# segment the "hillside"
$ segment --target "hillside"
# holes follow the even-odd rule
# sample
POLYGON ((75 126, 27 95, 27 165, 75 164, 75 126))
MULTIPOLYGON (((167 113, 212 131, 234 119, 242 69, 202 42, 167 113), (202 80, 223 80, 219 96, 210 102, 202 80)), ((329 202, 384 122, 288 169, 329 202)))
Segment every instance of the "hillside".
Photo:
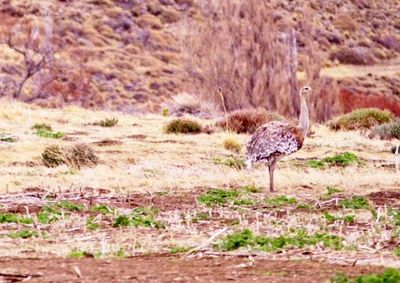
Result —
MULTIPOLYGON (((38 26, 40 41, 50 41, 56 62, 50 66, 51 70, 38 73, 28 80, 20 98, 25 101, 55 107, 73 103, 86 107, 105 108, 130 112, 143 111, 160 111, 162 103, 181 91, 186 90, 186 77, 182 47, 183 31, 187 31, 189 21, 201 22, 207 16, 207 2, 188 0, 150 0, 140 1, 130 0, 62 1, 54 0, 40 1, 2 0, 0 11, 1 22, 0 31, 3 44, 8 34, 18 32, 15 41, 22 47, 27 40, 32 26, 38 26)), ((378 2, 371 0, 322 1, 315 0, 306 5, 303 1, 289 1, 274 0, 274 20, 281 31, 296 29, 300 57, 304 54, 302 48, 308 32, 301 23, 306 18, 312 29, 312 36, 323 56, 322 65, 329 69, 346 64, 369 65, 372 69, 375 64, 393 64, 400 53, 400 3, 396 0, 378 2)), ((353 106, 345 108, 341 107, 340 112, 357 107, 358 96, 372 95, 384 98, 393 110, 399 114, 400 72, 397 70, 389 75, 378 73, 370 80, 370 75, 351 73, 340 81, 341 89, 356 96, 356 103, 350 95, 342 94, 341 103, 353 106)), ((11 96, 24 75, 25 67, 22 55, 4 44, 0 46, 0 74, 2 95, 11 96)))

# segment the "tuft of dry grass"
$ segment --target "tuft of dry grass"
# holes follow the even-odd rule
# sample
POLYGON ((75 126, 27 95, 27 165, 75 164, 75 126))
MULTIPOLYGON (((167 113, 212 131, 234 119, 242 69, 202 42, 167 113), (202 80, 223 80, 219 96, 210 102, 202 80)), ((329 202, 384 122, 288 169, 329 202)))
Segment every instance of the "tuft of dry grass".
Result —
POLYGON ((52 168, 66 163, 63 149, 60 146, 56 145, 52 145, 45 148, 42 154, 42 160, 45 166, 52 168))
POLYGON ((167 123, 167 124, 164 129, 165 133, 172 134, 170 133, 179 134, 197 134, 202 132, 202 125, 198 122, 194 120, 192 120, 188 118, 176 118, 178 119, 174 119, 167 123))
POLYGON ((217 125, 225 130, 232 131, 238 133, 247 133, 251 134, 258 128, 264 124, 273 121, 281 121, 285 119, 278 114, 266 110, 262 108, 258 108, 256 109, 251 109, 237 110, 230 113, 221 121, 217 122, 217 125))
POLYGON ((392 123, 388 123, 376 126, 372 129, 370 135, 368 136, 372 138, 374 137, 378 137, 381 139, 387 140, 396 139, 400 139, 400 120, 397 121, 392 123))
POLYGON ((67 149, 65 154, 66 162, 69 165, 75 168, 79 169, 82 167, 92 167, 98 164, 99 159, 92 147, 86 144, 82 143, 81 144, 77 144, 67 149))
POLYGON ((233 152, 238 153, 241 151, 242 146, 240 142, 236 139, 232 137, 228 137, 230 138, 225 139, 223 145, 225 149, 233 152))

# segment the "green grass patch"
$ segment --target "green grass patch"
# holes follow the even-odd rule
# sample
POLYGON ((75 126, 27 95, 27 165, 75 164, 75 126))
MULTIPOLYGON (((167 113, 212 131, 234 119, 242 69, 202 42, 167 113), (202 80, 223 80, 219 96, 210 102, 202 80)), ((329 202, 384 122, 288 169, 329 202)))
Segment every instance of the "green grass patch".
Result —
POLYGON ((187 252, 191 249, 190 247, 174 246, 175 247, 170 247, 169 249, 169 253, 174 254, 186 253, 187 252))
POLYGON ((339 216, 333 215, 328 212, 324 212, 323 216, 327 223, 333 223, 337 221, 342 221, 346 223, 354 223, 355 221, 356 216, 355 215, 351 215, 339 216))
POLYGON ((199 202, 208 206, 222 205, 226 205, 231 204, 240 206, 241 205, 254 205, 255 201, 247 198, 243 198, 243 192, 236 189, 224 190, 226 189, 212 189, 197 198, 199 202))
POLYGON ((362 109, 357 109, 351 112, 336 118, 327 123, 331 130, 351 130, 370 129, 375 126, 378 125, 391 122, 394 120, 394 114, 387 110, 383 110, 375 108, 366 108, 362 109))
POLYGON ((35 237, 39 237, 39 233, 37 231, 27 230, 20 230, 20 231, 8 233, 8 237, 15 239, 19 239, 18 238, 22 239, 26 239, 35 237))
POLYGON ((164 128, 164 132, 168 134, 197 134, 202 132, 202 125, 198 122, 197 121, 186 118, 176 118, 167 123, 165 127, 164 128))
POLYGON ((70 215, 71 212, 82 212, 85 210, 85 206, 71 202, 67 200, 65 200, 54 204, 48 205, 43 206, 37 216, 39 222, 43 224, 50 224, 54 222, 59 221, 62 217, 63 215, 66 216, 70 215))
POLYGON ((242 231, 236 232, 223 238, 221 242, 215 246, 218 249, 226 251, 232 251, 244 247, 270 252, 275 252, 284 250, 284 249, 293 247, 298 248, 302 248, 319 244, 323 244, 325 248, 330 248, 338 250, 343 248, 342 240, 343 239, 335 235, 329 235, 324 233, 309 235, 303 230, 298 231, 296 234, 290 235, 283 235, 276 237, 255 236, 252 231, 247 229, 242 231))
POLYGON ((9 223, 28 224, 32 224, 33 222, 32 218, 28 217, 25 217, 19 214, 5 213, 0 213, 0 223, 9 223))
POLYGON ((312 205, 304 203, 300 203, 299 205, 298 203, 297 209, 308 210, 315 210, 315 207, 312 205))
POLYGON ((351 209, 369 209, 369 203, 367 198, 362 196, 354 196, 350 199, 345 199, 340 201, 340 206, 341 204, 344 208, 351 209))
POLYGON ((117 216, 114 222, 113 226, 116 227, 129 227, 127 226, 144 227, 155 228, 159 229, 161 228, 165 228, 165 225, 161 222, 154 219, 158 213, 156 209, 150 208, 134 208, 130 214, 117 216))
POLYGON ((349 278, 345 275, 343 274, 339 274, 330 280, 331 283, 399 283, 400 281, 400 272, 398 269, 392 268, 387 268, 383 273, 371 274, 359 276, 353 279, 349 278))
POLYGON ((297 203, 297 201, 294 197, 290 197, 283 195, 281 196, 280 196, 272 198, 268 198, 266 201, 268 205, 279 207, 282 206, 293 205, 297 203))
POLYGON ((307 165, 312 168, 320 169, 324 169, 328 166, 332 166, 345 167, 355 164, 360 164, 362 163, 358 156, 350 152, 345 152, 343 153, 334 155, 334 156, 327 157, 320 160, 316 160, 316 159, 307 161, 307 165))
POLYGON ((36 131, 36 135, 40 137, 56 139, 58 139, 62 138, 66 135, 64 133, 59 131, 55 132, 46 130, 45 129, 41 129, 36 131))

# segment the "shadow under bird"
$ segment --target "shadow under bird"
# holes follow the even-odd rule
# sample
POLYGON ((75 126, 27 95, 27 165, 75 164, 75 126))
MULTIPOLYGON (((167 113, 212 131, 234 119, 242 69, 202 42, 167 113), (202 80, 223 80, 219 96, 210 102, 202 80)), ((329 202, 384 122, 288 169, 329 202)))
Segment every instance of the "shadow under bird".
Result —
POLYGON ((274 192, 274 172, 277 161, 283 157, 291 154, 301 149, 305 138, 309 129, 309 114, 306 97, 312 93, 312 88, 309 86, 304 86, 300 91, 300 107, 299 124, 296 126, 286 122, 273 121, 263 125, 254 132, 247 146, 246 163, 248 169, 250 169, 253 163, 264 162, 268 164, 269 169, 270 187, 270 191, 274 192))

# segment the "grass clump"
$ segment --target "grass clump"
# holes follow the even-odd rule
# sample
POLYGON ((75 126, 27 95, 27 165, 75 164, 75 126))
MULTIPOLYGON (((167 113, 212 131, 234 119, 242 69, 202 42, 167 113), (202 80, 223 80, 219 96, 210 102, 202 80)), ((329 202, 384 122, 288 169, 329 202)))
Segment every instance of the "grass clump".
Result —
POLYGON ((231 151, 235 153, 239 153, 241 150, 242 146, 236 139, 231 137, 232 138, 229 138, 225 139, 223 145, 225 149, 231 151))
POLYGON ((8 233, 8 237, 15 239, 19 238, 24 239, 32 238, 35 237, 39 237, 39 233, 37 231, 27 230, 20 230, 20 231, 8 233))
POLYGON ((52 145, 45 148, 42 154, 42 160, 45 166, 52 168, 66 163, 64 152, 64 151, 60 146, 56 145, 52 145))
POLYGON ((225 130, 232 131, 238 133, 247 133, 251 134, 255 132, 255 130, 264 124, 273 121, 282 121, 285 119, 278 114, 268 111, 262 108, 258 108, 256 109, 247 109, 237 110, 230 113, 221 121, 217 122, 217 125, 225 130))
POLYGON ((397 121, 392 123, 389 123, 376 126, 372 129, 370 134, 369 136, 370 138, 377 137, 384 140, 399 139, 400 139, 400 120, 397 121))
POLYGON ((52 127, 49 125, 45 123, 35 123, 31 128, 31 129, 38 130, 52 131, 52 127))
POLYGON ((359 276, 353 279, 348 278, 347 276, 343 274, 339 274, 330 280, 331 283, 396 283, 400 282, 400 272, 398 269, 392 268, 387 268, 383 273, 371 274, 359 276))
POLYGON ((19 214, 5 213, 0 213, 0 223, 10 223, 27 224, 31 224, 33 223, 32 218, 24 217, 23 216, 19 214))
POLYGON ((167 124, 164 129, 165 133, 170 134, 180 134, 178 133, 185 134, 197 134, 202 132, 202 125, 196 121, 186 118, 176 118, 167 123, 167 124))
POLYGON ((170 247, 169 249, 169 253, 174 254, 178 254, 187 252, 191 249, 190 247, 174 246, 175 247, 170 247))
POLYGON ((243 198, 242 196, 242 192, 236 189, 227 190, 221 189, 212 189, 197 198, 199 202, 208 206, 221 205, 233 204, 234 205, 253 205, 254 201, 250 199, 243 198))
POLYGON ((93 231, 99 229, 101 227, 96 218, 96 217, 91 216, 87 218, 86 223, 86 228, 89 230, 93 231))
POLYGON ((37 216, 39 222, 43 224, 50 224, 54 222, 59 221, 63 216, 68 215, 72 212, 83 212, 85 208, 84 206, 80 204, 76 204, 66 200, 50 205, 47 205, 43 206, 37 216))
POLYGON ((280 196, 272 198, 267 199, 267 204, 273 206, 283 206, 295 204, 297 203, 297 200, 293 197, 289 197, 282 195, 284 196, 280 196))
POLYGON ((303 248, 306 246, 311 246, 319 244, 323 244, 324 247, 330 248, 338 250, 343 248, 342 240, 339 236, 324 234, 325 233, 309 235, 304 230, 300 230, 296 233, 291 235, 283 235, 276 237, 255 236, 252 231, 246 229, 242 231, 236 232, 223 238, 221 242, 215 246, 217 248, 226 251, 232 251, 242 247, 246 247, 269 252, 274 252, 281 251, 287 248, 293 247, 298 248, 303 248))
POLYGON ((127 226, 144 227, 155 228, 159 229, 161 228, 165 228, 165 226, 162 222, 155 220, 157 214, 157 210, 152 208, 136 208, 131 211, 131 213, 127 215, 121 215, 116 218, 113 225, 115 227, 129 227, 127 226))
POLYGON ((104 119, 94 123, 94 125, 97 125, 103 127, 113 127, 117 125, 119 121, 118 120, 117 118, 107 118, 105 119, 104 119))
POLYGON ((367 209, 369 208, 369 204, 368 199, 362 196, 354 196, 350 199, 345 199, 341 201, 340 202, 340 206, 341 204, 344 208, 351 209, 367 209))
POLYGON ((338 154, 337 154, 333 156, 327 157, 320 160, 309 160, 307 161, 307 165, 312 168, 320 169, 324 169, 327 166, 333 166, 346 167, 353 164, 358 164, 362 163, 358 156, 350 152, 346 152, 338 154))
POLYGON ((82 144, 78 144, 74 145, 66 150, 65 155, 66 163, 72 167, 75 168, 79 169, 82 167, 92 167, 98 164, 99 159, 95 152, 91 146, 87 144, 81 143, 82 144))
POLYGON ((375 126, 379 125, 393 121, 394 117, 393 113, 387 110, 383 110, 376 108, 365 108, 363 109, 358 109, 346 114, 336 118, 329 122, 328 121, 328 125, 331 129, 336 131, 341 130, 349 130, 370 129, 375 126))
POLYGON ((224 165, 229 167, 234 168, 238 170, 243 170, 241 169, 245 168, 245 161, 242 159, 234 156, 230 156, 226 158, 217 157, 213 159, 213 161, 215 164, 224 165))
POLYGON ((161 114, 163 117, 169 117, 170 115, 169 109, 167 108, 163 108, 161 114))

